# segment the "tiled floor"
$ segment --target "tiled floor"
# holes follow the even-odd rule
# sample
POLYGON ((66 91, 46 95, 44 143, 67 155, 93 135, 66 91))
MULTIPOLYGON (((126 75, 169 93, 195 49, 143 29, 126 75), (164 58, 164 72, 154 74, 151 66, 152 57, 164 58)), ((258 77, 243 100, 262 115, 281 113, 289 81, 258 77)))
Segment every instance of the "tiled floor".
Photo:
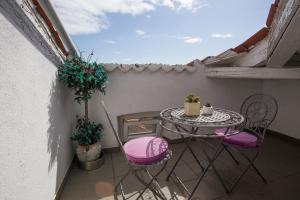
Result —
MULTIPOLYGON (((265 140, 263 152, 257 160, 256 164, 268 180, 269 184, 264 184, 258 176, 251 170, 246 175, 232 194, 228 195, 225 192, 212 170, 210 170, 199 187, 193 199, 206 200, 300 200, 300 146, 292 143, 287 142, 273 136, 269 136, 265 140)), ((85 200, 108 199, 113 199, 113 187, 115 182, 118 181, 128 168, 122 155, 118 152, 106 154, 105 165, 99 169, 89 172, 82 171, 75 165, 74 165, 64 190, 61 196, 61 200, 85 200)), ((163 173, 159 180, 163 191, 169 199, 185 199, 186 197, 181 187, 171 180, 168 183, 165 179, 167 172, 174 163, 174 161, 183 147, 183 144, 172 144, 173 156, 166 169, 163 173)), ((179 164, 176 173, 184 182, 189 188, 193 187, 201 171, 197 164, 193 159, 190 153, 186 153, 183 159, 179 164)), ((224 152, 215 164, 222 176, 229 181, 238 175, 239 171, 243 169, 244 165, 236 166, 226 153, 224 152)), ((137 182, 134 176, 129 176, 124 183, 124 190, 128 196, 138 190, 142 189, 142 185, 137 182)), ((202 153, 197 147, 203 143, 192 142, 193 149, 201 159, 202 153)), ((155 199, 150 192, 146 192, 143 199, 155 199)))

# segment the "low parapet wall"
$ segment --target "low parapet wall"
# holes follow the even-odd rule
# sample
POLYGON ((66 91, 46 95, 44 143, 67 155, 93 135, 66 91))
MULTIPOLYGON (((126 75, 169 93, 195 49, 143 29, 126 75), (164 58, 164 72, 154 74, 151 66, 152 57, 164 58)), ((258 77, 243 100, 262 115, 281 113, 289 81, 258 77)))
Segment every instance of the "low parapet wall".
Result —
MULTIPOLYGON (((95 121, 103 123, 105 130, 105 134, 102 143, 105 148, 110 147, 115 147, 117 144, 113 136, 110 128, 101 108, 100 99, 103 98, 112 116, 115 127, 117 127, 117 116, 133 113, 152 111, 159 111, 167 107, 182 106, 185 95, 189 92, 193 92, 200 96, 200 100, 203 104, 208 102, 217 107, 221 107, 231 109, 238 111, 241 104, 244 98, 251 94, 256 93, 261 91, 262 81, 258 80, 228 79, 212 79, 206 78, 203 64, 194 65, 190 69, 190 66, 182 66, 184 70, 176 70, 176 67, 167 65, 149 65, 142 66, 143 70, 134 65, 116 65, 113 70, 109 70, 107 65, 104 66, 109 71, 110 82, 105 96, 95 95, 90 102, 90 118, 95 121), (193 71, 186 70, 193 69, 193 71)), ((78 108, 82 111, 83 107, 78 108)))

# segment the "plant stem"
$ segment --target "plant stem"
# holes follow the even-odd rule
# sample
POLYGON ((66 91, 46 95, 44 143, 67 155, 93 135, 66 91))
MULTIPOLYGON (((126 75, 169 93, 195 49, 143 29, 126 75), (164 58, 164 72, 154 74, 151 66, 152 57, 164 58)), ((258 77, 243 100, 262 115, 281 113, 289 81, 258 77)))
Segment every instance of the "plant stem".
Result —
POLYGON ((85 104, 85 119, 88 120, 88 102, 86 99, 85 104))

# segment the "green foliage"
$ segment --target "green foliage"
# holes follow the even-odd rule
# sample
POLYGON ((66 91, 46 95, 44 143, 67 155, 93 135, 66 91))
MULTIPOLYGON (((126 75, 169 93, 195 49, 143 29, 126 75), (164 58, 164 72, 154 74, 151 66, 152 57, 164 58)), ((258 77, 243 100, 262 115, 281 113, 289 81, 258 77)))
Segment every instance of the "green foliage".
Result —
POLYGON ((75 99, 78 103, 85 102, 85 118, 79 118, 77 115, 77 120, 76 131, 71 138, 74 140, 77 140, 80 145, 90 145, 95 143, 100 140, 103 132, 103 128, 101 124, 97 124, 88 120, 88 101, 96 91, 100 91, 101 93, 105 94, 105 90, 108 82, 108 76, 102 65, 95 62, 91 62, 91 58, 93 54, 92 52, 85 61, 81 56, 77 56, 70 58, 65 61, 63 65, 59 66, 58 71, 58 75, 60 80, 65 83, 67 87, 75 90, 75 99))
POLYGON ((91 145, 99 141, 103 133, 103 128, 101 124, 97 124, 86 119, 82 118, 79 118, 77 115, 77 120, 76 131, 71 138, 74 140, 79 141, 77 142, 81 145, 91 145))
POLYGON ((79 104, 82 101, 88 101, 91 97, 94 92, 99 91, 105 95, 105 89, 107 85, 108 80, 108 76, 102 65, 95 62, 91 62, 90 60, 93 54, 92 52, 85 61, 81 56, 76 56, 65 61, 64 64, 59 67, 58 72, 59 79, 65 83, 68 87, 75 90, 75 95, 76 95, 75 99, 79 104))
POLYGON ((199 101, 199 97, 194 95, 193 93, 189 93, 185 98, 185 102, 190 103, 198 103, 199 101))

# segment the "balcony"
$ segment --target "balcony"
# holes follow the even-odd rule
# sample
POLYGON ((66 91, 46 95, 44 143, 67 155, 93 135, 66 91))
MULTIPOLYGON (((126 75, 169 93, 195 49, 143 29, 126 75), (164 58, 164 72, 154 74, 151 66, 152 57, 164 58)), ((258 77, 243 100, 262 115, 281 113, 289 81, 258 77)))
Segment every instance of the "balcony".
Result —
MULTIPOLYGON (((103 64, 110 78, 106 95, 94 95, 89 104, 89 115, 91 120, 101 122, 104 128, 104 134, 101 143, 105 157, 105 164, 100 168, 89 172, 79 169, 70 137, 76 125, 76 114, 83 115, 83 106, 74 102, 74 94, 58 79, 57 68, 66 58, 77 53, 75 46, 60 22, 56 13, 48 0, 0 1, 0 106, 1 116, 0 137, 1 178, 0 199, 90 200, 114 198, 113 187, 129 167, 119 149, 117 141, 114 137, 101 104, 101 100, 105 101, 112 118, 113 125, 118 128, 123 140, 128 140, 144 134, 154 134, 161 131, 164 138, 169 142, 173 155, 164 171, 158 180, 167 199, 187 199, 188 197, 178 180, 173 177, 167 182, 166 177, 184 147, 183 141, 176 134, 163 130, 159 125, 160 119, 158 115, 165 108, 182 106, 186 94, 191 91, 199 95, 202 103, 209 102, 216 107, 238 112, 245 98, 252 94, 271 94, 279 104, 277 117, 268 129, 262 152, 255 163, 267 179, 268 184, 264 184, 251 168, 232 193, 227 194, 211 168, 206 175, 195 194, 194 199, 220 200, 231 199, 267 200, 296 199, 300 196, 299 186, 300 182, 300 143, 299 124, 300 96, 299 31, 300 13, 298 0, 276 1, 272 4, 266 25, 243 43, 216 56, 211 56, 201 60, 196 59, 187 64, 174 65, 160 64, 123 64, 107 63, 103 64), (139 129, 134 126, 140 122, 148 123, 145 129, 139 129)), ((188 188, 192 188, 200 176, 201 170, 190 152, 185 152, 175 171, 188 188)), ((236 165, 228 154, 224 153, 215 161, 215 166, 226 180, 231 182, 245 167, 246 163, 239 157, 240 165, 236 165)), ((143 187, 130 175, 123 184, 126 198, 139 191, 143 187)), ((198 147, 202 146, 212 155, 211 148, 192 139, 191 145, 199 160, 204 160, 204 156, 198 147)), ((142 198, 146 199, 156 199, 148 189, 142 198)), ((158 167, 151 167, 150 172, 158 172, 158 167)), ((217 141, 209 139, 212 143, 217 141)))

